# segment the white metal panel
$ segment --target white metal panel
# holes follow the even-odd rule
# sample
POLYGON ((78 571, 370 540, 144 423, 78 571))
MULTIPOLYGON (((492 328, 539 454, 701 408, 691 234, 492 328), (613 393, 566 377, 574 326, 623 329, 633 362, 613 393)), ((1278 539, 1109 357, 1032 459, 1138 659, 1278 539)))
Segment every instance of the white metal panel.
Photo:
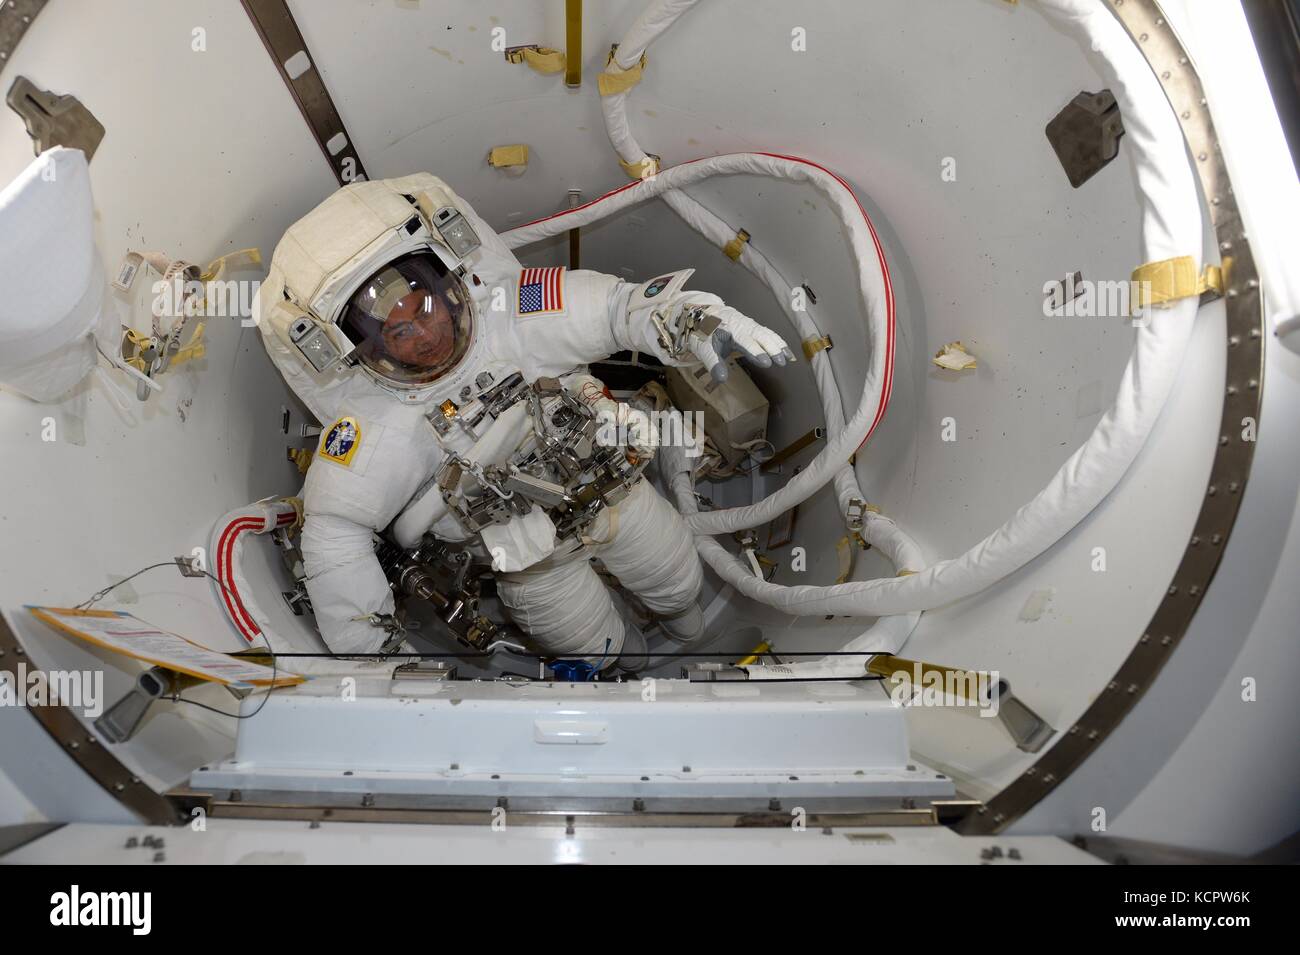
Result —
POLYGON ((662 864, 716 860, 736 864, 983 864, 982 852, 996 845, 1004 852, 992 865, 1045 864, 1100 864, 1099 860, 1059 839, 1047 837, 961 837, 942 827, 823 831, 584 828, 566 836, 564 828, 509 827, 504 828, 350 823, 320 824, 212 819, 201 832, 186 828, 68 825, 3 857, 8 864, 47 863, 153 864, 157 850, 140 845, 147 835, 163 841, 163 862, 175 864, 542 864, 662 864), (138 847, 125 848, 133 836, 138 847), (1008 857, 1013 848, 1021 859, 1008 857))

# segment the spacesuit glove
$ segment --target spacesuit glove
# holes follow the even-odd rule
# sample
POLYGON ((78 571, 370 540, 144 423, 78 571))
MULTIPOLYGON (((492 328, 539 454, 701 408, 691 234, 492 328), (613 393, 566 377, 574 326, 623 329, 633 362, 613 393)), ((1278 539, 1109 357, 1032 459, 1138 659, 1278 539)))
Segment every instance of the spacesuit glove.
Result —
POLYGON ((571 392, 596 412, 599 423, 596 439, 601 446, 622 446, 636 461, 652 459, 659 442, 657 430, 647 414, 627 404, 614 399, 601 381, 589 375, 577 375, 567 383, 571 392))
POLYGON ((704 292, 685 292, 675 304, 684 307, 704 306, 708 314, 719 319, 720 324, 708 338, 697 335, 689 336, 688 347, 708 368, 714 380, 720 382, 725 381, 729 373, 725 358, 737 350, 759 367, 783 366, 797 360, 781 336, 726 304, 715 294, 704 292))

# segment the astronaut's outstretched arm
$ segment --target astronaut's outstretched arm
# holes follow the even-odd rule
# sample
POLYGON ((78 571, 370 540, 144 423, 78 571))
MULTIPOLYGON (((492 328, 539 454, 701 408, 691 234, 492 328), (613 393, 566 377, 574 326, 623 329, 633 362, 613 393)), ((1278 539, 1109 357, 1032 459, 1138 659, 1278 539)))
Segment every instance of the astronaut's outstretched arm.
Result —
POLYGON ((374 533, 369 527, 341 517, 308 513, 301 535, 307 590, 321 635, 332 653, 377 653, 388 637, 389 633, 372 621, 375 616, 394 614, 394 597, 376 555, 373 541, 374 533))
POLYGON ((796 359, 781 336, 725 304, 717 295, 682 288, 693 272, 689 269, 667 274, 637 285, 597 272, 581 270, 563 273, 562 303, 566 316, 522 314, 525 352, 543 374, 556 374, 576 364, 599 361, 618 351, 631 350, 652 354, 666 364, 680 366, 703 362, 719 382, 726 378, 725 358, 737 350, 761 367, 791 363, 796 359))

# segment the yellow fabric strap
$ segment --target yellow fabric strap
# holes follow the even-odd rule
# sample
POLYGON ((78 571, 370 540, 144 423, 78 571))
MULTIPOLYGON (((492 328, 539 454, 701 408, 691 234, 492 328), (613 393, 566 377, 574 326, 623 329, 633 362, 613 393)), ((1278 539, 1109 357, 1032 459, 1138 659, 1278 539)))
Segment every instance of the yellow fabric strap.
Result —
POLYGON ((749 233, 744 229, 740 229, 734 238, 723 247, 723 252, 733 261, 738 261, 742 253, 743 248, 749 241, 751 237, 749 233))
POLYGON ((648 155, 638 163, 630 163, 619 160, 620 165, 624 171, 631 179, 638 180, 653 178, 660 170, 660 159, 656 156, 648 155))
POLYGON ((851 538, 847 535, 837 540, 836 549, 839 572, 835 580, 835 584, 843 584, 847 581, 852 572, 854 560, 854 551, 851 538))
POLYGON ((140 354, 148 348, 151 336, 139 332, 132 328, 126 327, 124 331, 123 350, 123 357, 126 362, 138 371, 147 372, 146 368, 140 354), (134 350, 134 354, 127 356, 128 345, 134 350))
POLYGON ((261 266, 262 260, 259 249, 254 247, 240 250, 226 254, 208 263, 201 274, 201 281, 206 282, 220 280, 227 271, 261 266))
POLYGON ((526 166, 529 159, 529 147, 525 144, 512 144, 493 147, 490 152, 488 158, 489 165, 498 168, 521 166, 526 166))
POLYGON ((186 345, 178 350, 171 359, 170 364, 174 366, 193 359, 195 360, 203 358, 206 352, 206 346, 202 339, 205 326, 203 322, 198 322, 186 345))
POLYGON ((297 497, 286 497, 281 500, 293 507, 295 514, 295 520, 290 526, 290 530, 295 529, 302 526, 304 519, 304 505, 302 499, 297 497))
MULTIPOLYGON (((123 356, 125 362, 139 371, 147 373, 148 369, 141 355, 150 347, 153 340, 152 336, 129 327, 124 329, 123 356), (126 355, 128 344, 134 351, 134 355, 126 355)), ((202 340, 205 326, 203 322, 197 322, 186 344, 172 355, 169 366, 203 358, 206 351, 206 345, 202 340)))
POLYGON ((544 47, 531 48, 525 47, 518 51, 518 58, 511 60, 515 62, 523 62, 536 71, 543 74, 554 74, 564 71, 566 62, 565 55, 562 51, 544 47))
POLYGON ((828 336, 824 335, 817 338, 810 338, 802 341, 802 349, 807 360, 811 361, 816 354, 824 350, 832 349, 833 345, 832 339, 828 336))
POLYGON ((624 71, 617 64, 614 58, 614 51, 611 50, 605 70, 596 76, 599 95, 603 97, 615 95, 626 92, 636 85, 641 81, 647 57, 643 54, 637 64, 624 71))
POLYGON ((911 570, 904 569, 900 570, 896 573, 896 577, 904 577, 914 575, 918 572, 911 570))
POLYGON ((946 343, 935 355, 930 361, 937 366, 948 370, 959 371, 974 369, 978 366, 976 360, 960 341, 946 343))
POLYGON ((295 464, 300 474, 306 474, 315 456, 314 450, 307 448, 288 448, 287 453, 288 459, 295 464))
POLYGON ((753 665, 759 662, 761 655, 771 651, 771 646, 769 642, 763 641, 753 648, 748 655, 737 661, 736 666, 746 666, 753 665))
POLYGON ((1173 302, 1212 290, 1222 294, 1224 287, 1223 271, 1220 267, 1207 264, 1198 276, 1194 259, 1191 255, 1172 258, 1143 264, 1133 271, 1131 278, 1136 285, 1133 291, 1134 307, 1167 307, 1173 302))
POLYGON ((866 542, 855 530, 850 535, 846 535, 837 541, 836 548, 839 573, 836 579, 836 584, 842 584, 848 581, 853 569, 856 550, 866 548, 866 542))

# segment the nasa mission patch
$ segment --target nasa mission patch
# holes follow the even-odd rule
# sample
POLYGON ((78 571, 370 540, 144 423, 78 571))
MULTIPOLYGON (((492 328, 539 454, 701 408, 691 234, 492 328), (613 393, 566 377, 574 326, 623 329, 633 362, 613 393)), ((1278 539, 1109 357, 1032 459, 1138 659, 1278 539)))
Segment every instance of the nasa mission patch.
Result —
POLYGON ((674 275, 667 275, 655 279, 646 286, 644 293, 644 298, 650 298, 656 296, 672 281, 674 275))
POLYGON ((349 467, 360 445, 361 437, 361 429, 356 419, 350 415, 337 420, 324 434, 319 450, 319 456, 349 467))

